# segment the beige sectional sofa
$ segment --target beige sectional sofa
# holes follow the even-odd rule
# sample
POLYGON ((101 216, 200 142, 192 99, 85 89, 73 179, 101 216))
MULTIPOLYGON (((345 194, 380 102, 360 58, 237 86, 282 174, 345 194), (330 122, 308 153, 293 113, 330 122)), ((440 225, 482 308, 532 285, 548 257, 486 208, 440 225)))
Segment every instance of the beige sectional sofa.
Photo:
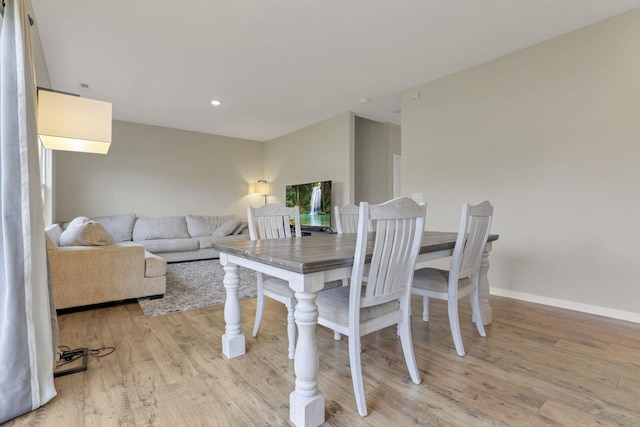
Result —
POLYGON ((219 252, 212 247, 212 242, 245 240, 249 239, 247 224, 232 215, 216 216, 206 216, 189 215, 185 216, 145 217, 138 217, 135 221, 132 233, 132 241, 141 245, 147 250, 164 258, 169 262, 175 262, 215 258, 219 258, 219 252))
POLYGON ((249 240, 246 224, 232 216, 206 216, 138 217, 134 214, 117 215, 78 219, 69 223, 52 225, 46 228, 48 256, 55 305, 57 309, 66 309, 148 296, 163 295, 166 290, 166 276, 167 262, 173 262, 214 258, 219 257, 219 253, 210 246, 214 241, 227 240, 249 240))
POLYGON ((60 246, 60 239, 64 231, 60 225, 55 224, 46 228, 48 258, 51 282, 56 309, 65 309, 148 296, 165 294, 166 288, 166 260, 145 250, 142 246, 128 242, 117 242, 106 245, 80 245, 60 246))

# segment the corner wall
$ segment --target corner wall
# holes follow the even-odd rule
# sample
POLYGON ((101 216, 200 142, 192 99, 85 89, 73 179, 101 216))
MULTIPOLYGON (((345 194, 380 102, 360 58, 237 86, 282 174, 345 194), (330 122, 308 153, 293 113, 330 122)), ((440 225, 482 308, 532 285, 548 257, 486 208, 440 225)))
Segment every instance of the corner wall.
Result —
POLYGON ((263 162, 263 143, 259 142, 120 121, 113 121, 113 142, 107 155, 55 151, 55 169, 56 209, 54 221, 65 221, 80 215, 93 216, 128 213, 135 213, 139 216, 159 216, 197 214, 205 215, 234 214, 245 219, 247 206, 260 200, 259 195, 247 195, 248 183, 262 178, 263 162))
MULTIPOLYGON (((269 203, 285 203, 285 189, 286 185, 328 180, 332 181, 332 205, 342 205, 353 202, 354 188, 355 117, 353 113, 345 113, 272 140, 265 143, 264 160, 265 179, 270 183, 269 203)), ((254 205, 263 205, 263 201, 254 205)))
POLYGON ((382 123, 359 117, 355 117, 355 203, 357 204, 361 201, 366 201, 372 204, 382 203, 392 198, 393 194, 393 154, 400 154, 400 126, 390 123, 382 123))
POLYGON ((462 202, 478 203, 488 198, 496 207, 492 232, 501 234, 491 256, 490 280, 492 292, 640 322, 640 289, 636 267, 638 255, 640 204, 637 187, 640 182, 640 121, 638 117, 640 110, 640 8, 471 69, 404 91, 402 98, 402 194, 423 193, 427 206, 427 229, 456 230, 462 202), (411 99, 414 93, 421 93, 417 100, 411 99))

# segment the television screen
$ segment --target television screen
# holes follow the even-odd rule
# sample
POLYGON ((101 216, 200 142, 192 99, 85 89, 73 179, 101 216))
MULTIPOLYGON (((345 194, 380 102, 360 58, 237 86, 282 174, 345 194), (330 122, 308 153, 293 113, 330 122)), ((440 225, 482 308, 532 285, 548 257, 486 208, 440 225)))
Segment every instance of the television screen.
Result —
POLYGON ((301 227, 309 229, 322 229, 331 227, 331 181, 318 182, 286 186, 286 206, 290 207, 299 206, 301 227))

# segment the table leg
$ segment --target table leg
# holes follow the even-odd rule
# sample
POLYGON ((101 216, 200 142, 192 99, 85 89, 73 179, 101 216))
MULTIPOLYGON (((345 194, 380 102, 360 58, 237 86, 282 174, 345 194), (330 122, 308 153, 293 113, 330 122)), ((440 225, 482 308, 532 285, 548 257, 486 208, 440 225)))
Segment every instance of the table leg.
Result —
POLYGON ((238 266, 227 262, 226 257, 221 254, 220 262, 225 271, 223 282, 226 292, 226 296, 224 308, 225 329, 225 333, 222 337, 222 348, 223 354, 229 358, 233 358, 245 354, 245 338, 241 330, 241 313, 240 304, 237 292, 240 280, 238 274, 238 266))
POLYGON ((492 309, 490 305, 490 287, 488 279, 489 259, 489 254, 492 249, 492 243, 488 241, 482 259, 478 279, 478 292, 480 307, 480 314, 484 325, 489 325, 492 321, 492 309))
POLYGON ((295 384, 295 389, 290 395, 290 419, 297 427, 315 427, 324 423, 325 407, 324 397, 317 388, 317 376, 319 365, 318 353, 315 338, 315 328, 317 323, 318 311, 315 301, 317 294, 305 292, 296 292, 295 295, 298 302, 295 309, 295 319, 298 329, 298 338, 295 355, 294 368, 296 377, 295 384))

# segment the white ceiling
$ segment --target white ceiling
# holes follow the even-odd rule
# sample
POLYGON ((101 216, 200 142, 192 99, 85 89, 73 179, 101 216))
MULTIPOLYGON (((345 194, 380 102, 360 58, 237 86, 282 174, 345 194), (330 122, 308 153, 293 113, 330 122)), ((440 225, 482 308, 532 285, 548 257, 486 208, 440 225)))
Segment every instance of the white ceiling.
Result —
POLYGON ((487 61, 640 6, 640 0, 237 0, 31 0, 45 55, 52 88, 112 102, 115 119, 262 141, 266 141, 347 111, 372 120, 400 124, 400 93, 404 90, 487 61), (214 97, 223 103, 217 108, 209 104, 214 97), (81 88, 80 83, 90 84, 89 91, 81 88), (360 103, 361 98, 368 98, 370 103, 360 103))

